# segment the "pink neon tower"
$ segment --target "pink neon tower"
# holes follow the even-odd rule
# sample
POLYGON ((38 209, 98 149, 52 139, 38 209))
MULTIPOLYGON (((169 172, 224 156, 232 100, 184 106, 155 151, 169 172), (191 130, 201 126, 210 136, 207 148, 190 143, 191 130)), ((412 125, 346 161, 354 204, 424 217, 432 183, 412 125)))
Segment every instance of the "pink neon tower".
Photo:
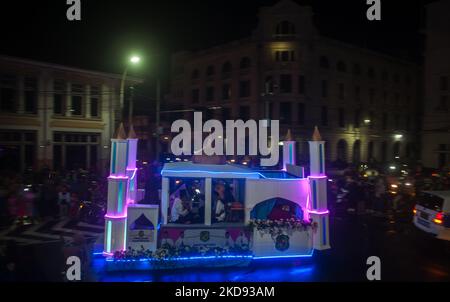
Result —
POLYGON ((120 251, 125 249, 126 239, 127 209, 127 200, 128 196, 129 178, 127 172, 129 145, 123 125, 122 123, 118 129, 115 138, 111 139, 111 154, 110 175, 108 178, 108 187, 107 210, 105 218, 105 232, 104 253, 109 255, 116 251, 120 251))
POLYGON ((325 173, 325 141, 323 141, 317 127, 315 127, 314 133, 311 141, 309 141, 310 161, 310 176, 308 177, 310 190, 309 197, 309 218, 318 224, 318 227, 314 234, 313 238, 314 248, 318 250, 330 249, 329 238, 329 212, 327 206, 327 177, 325 173))

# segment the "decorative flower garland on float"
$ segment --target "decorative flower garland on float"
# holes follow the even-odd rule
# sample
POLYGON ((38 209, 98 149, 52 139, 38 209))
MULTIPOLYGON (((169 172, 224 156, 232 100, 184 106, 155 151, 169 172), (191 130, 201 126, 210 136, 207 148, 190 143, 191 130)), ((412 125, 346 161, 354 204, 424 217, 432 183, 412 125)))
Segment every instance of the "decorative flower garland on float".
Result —
POLYGON ((262 238, 266 234, 270 235, 275 244, 276 249, 282 251, 286 251, 289 247, 289 237, 295 232, 302 232, 311 229, 315 232, 317 229, 318 225, 316 222, 296 219, 292 217, 291 219, 269 220, 262 220, 258 219, 254 220, 250 220, 250 226, 256 229, 262 238))

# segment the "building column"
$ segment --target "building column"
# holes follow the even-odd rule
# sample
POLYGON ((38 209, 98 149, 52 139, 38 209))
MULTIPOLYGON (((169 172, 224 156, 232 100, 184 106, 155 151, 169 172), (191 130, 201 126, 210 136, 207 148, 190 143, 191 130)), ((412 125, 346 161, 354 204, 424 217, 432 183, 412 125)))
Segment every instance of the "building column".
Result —
POLYGON ((168 217, 169 197, 169 187, 170 181, 169 183, 169 178, 163 176, 162 180, 162 184, 161 201, 161 205, 162 223, 163 225, 167 225, 168 221, 168 217))
POLYGON ((212 179, 210 178, 206 178, 205 181, 205 225, 211 226, 210 225, 212 224, 212 220, 211 216, 212 212, 212 186, 212 179))
POLYGON ((66 111, 65 115, 68 117, 72 116, 72 106, 71 89, 71 82, 67 82, 66 85, 65 105, 65 109, 66 111))
POLYGON ((85 117, 89 119, 90 117, 91 119, 91 97, 90 99, 91 91, 91 86, 89 85, 85 85, 85 97, 86 99, 85 104, 86 108, 85 113, 85 117))
POLYGON ((19 77, 18 75, 18 101, 17 112, 18 114, 22 114, 24 113, 25 105, 25 91, 24 76, 20 75, 19 77))

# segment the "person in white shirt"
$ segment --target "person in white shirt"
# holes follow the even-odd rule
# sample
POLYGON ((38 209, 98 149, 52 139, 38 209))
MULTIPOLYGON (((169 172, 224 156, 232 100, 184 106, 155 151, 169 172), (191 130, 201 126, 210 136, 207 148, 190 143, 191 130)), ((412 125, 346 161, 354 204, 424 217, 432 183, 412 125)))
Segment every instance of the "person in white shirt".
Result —
POLYGON ((239 236, 237 237, 236 241, 236 245, 242 248, 248 248, 249 246, 249 242, 247 238, 243 232, 241 231, 239 236))
POLYGON ((176 198, 175 198, 171 211, 171 222, 174 223, 185 223, 187 219, 190 212, 189 210, 185 205, 185 201, 187 197, 186 191, 180 191, 180 196, 176 198))
POLYGON ((223 246, 224 247, 233 248, 235 244, 232 238, 231 237, 229 232, 226 232, 225 235, 223 246))
POLYGON ((163 234, 163 237, 161 241, 161 247, 168 249, 172 248, 174 245, 173 239, 169 238, 169 235, 167 231, 166 230, 163 234))
POLYGON ((175 243, 175 247, 179 249, 185 247, 186 245, 184 237, 184 232, 182 232, 181 231, 180 236, 175 243))

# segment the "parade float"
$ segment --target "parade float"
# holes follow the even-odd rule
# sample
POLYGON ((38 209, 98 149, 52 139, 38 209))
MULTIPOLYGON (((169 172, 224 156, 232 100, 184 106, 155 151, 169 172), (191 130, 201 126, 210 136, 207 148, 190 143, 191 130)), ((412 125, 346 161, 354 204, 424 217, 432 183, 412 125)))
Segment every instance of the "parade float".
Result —
POLYGON ((283 144, 283 170, 256 170, 243 165, 195 159, 191 162, 175 162, 165 164, 161 172, 162 180, 161 201, 157 204, 140 204, 143 194, 137 187, 138 170, 136 164, 137 139, 132 126, 127 136, 122 124, 111 144, 111 162, 108 180, 108 202, 105 223, 104 245, 105 269, 111 271, 166 269, 204 266, 208 267, 243 266, 260 259, 312 257, 314 250, 329 250, 329 212, 327 208, 327 177, 325 173, 324 142, 316 128, 309 144, 310 164, 310 174, 305 176, 303 167, 296 166, 295 153, 295 143, 288 135, 283 144), (188 204, 188 210, 181 210, 180 200, 188 204), (182 220, 176 212, 190 212, 182 220), (218 213, 221 201, 224 210, 218 213))

